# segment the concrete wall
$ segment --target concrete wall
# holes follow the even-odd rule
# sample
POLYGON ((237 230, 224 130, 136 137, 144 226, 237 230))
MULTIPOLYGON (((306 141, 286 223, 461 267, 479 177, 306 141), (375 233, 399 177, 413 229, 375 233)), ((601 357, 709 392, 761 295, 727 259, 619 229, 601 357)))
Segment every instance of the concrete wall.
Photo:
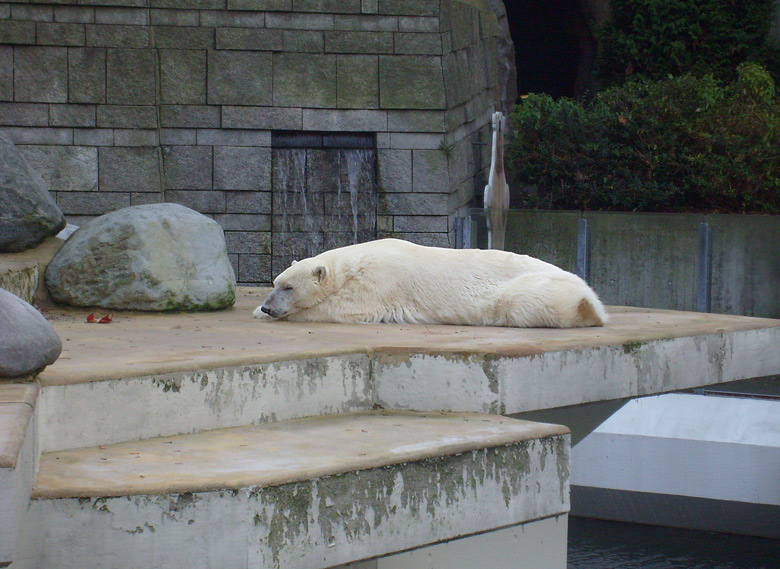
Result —
POLYGON ((453 219, 471 200, 489 160, 489 149, 472 143, 488 141, 489 115, 499 97, 497 62, 498 23, 486 0, 54 0, 0 1, 0 124, 43 176, 69 221, 80 225, 93 217, 126 206, 164 201, 180 203, 213 217, 223 226, 239 283, 269 283, 273 205, 271 197, 271 132, 276 130, 370 132, 376 135, 379 190, 377 236, 395 235, 425 244, 450 245, 453 219))
POLYGON ((698 227, 700 222, 709 223, 713 235, 712 274, 712 312, 776 318, 780 317, 780 216, 615 213, 611 212, 564 212, 514 211, 510 213, 507 231, 507 250, 539 257, 571 271, 576 272, 577 222, 583 216, 591 227, 591 258, 590 283, 606 303, 680 310, 696 310, 698 227))

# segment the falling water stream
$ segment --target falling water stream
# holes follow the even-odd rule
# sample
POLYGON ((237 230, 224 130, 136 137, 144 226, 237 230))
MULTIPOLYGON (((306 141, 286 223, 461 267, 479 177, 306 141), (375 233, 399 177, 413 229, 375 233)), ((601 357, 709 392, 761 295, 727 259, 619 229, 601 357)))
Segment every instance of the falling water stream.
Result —
POLYGON ((273 179, 272 267, 274 276, 286 268, 293 260, 313 256, 326 250, 374 239, 376 235, 376 214, 377 202, 376 179, 376 150, 372 147, 366 147, 365 138, 356 138, 362 148, 344 148, 345 143, 355 142, 346 135, 340 138, 334 135, 320 135, 308 133, 284 140, 281 148, 274 148, 272 153, 273 179), (297 143, 304 143, 310 147, 295 147, 297 143))

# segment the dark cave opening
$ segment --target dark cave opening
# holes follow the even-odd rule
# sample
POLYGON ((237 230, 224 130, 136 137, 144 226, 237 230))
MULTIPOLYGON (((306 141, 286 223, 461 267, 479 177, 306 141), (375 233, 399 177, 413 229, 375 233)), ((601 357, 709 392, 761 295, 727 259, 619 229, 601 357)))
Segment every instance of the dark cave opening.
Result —
POLYGON ((581 99, 590 91, 593 83, 592 74, 596 51, 596 43, 591 33, 586 14, 589 6, 588 0, 506 0, 505 5, 509 27, 515 49, 519 96, 529 93, 545 93, 555 97, 566 96, 581 99))

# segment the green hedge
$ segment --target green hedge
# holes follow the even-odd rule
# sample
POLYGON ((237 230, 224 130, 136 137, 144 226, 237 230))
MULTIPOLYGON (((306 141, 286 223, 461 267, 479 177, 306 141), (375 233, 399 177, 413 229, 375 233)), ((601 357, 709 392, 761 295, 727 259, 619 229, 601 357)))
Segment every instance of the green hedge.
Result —
POLYGON ((531 95, 519 102, 510 119, 514 130, 507 143, 506 163, 514 185, 513 207, 638 211, 678 211, 780 213, 780 107, 771 75, 760 65, 746 62, 738 67, 738 78, 724 86, 710 75, 699 77, 691 74, 655 82, 635 81, 603 91, 584 105, 567 98, 555 100, 545 95, 531 95))
POLYGON ((772 20, 775 0, 610 0, 612 20, 594 31, 601 45, 599 63, 600 75, 605 85, 618 84, 630 76, 640 76, 645 79, 664 79, 686 73, 711 74, 722 80, 734 80, 736 65, 747 60, 759 62, 767 68, 776 80, 780 80, 780 50, 765 43, 772 20))

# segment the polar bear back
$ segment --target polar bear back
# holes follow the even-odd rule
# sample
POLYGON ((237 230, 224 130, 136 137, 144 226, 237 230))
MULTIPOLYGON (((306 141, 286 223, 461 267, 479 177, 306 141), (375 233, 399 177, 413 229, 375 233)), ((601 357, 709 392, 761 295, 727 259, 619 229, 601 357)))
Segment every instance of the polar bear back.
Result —
POLYGON ((594 292, 578 277, 546 262, 528 256, 493 250, 468 250, 426 247, 395 239, 385 239, 331 250, 320 255, 287 269, 291 271, 322 265, 328 268, 331 291, 321 302, 286 318, 295 321, 420 323, 495 326, 543 326, 562 327, 601 325, 607 321, 606 312, 594 292))

